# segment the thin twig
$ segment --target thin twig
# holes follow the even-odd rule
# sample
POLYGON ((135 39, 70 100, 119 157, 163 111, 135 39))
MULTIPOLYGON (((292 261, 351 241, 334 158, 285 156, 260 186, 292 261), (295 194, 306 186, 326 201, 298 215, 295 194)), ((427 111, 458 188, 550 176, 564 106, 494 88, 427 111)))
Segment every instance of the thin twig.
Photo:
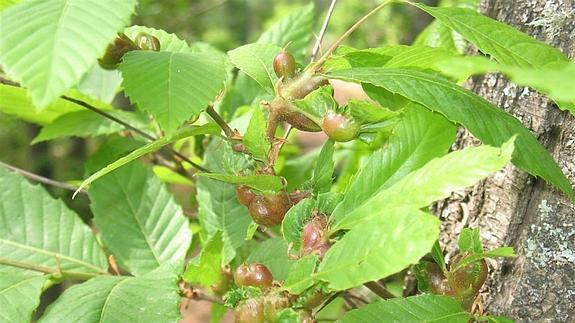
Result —
POLYGON ((321 47, 321 44, 325 35, 328 26, 334 10, 337 0, 332 0, 329 8, 325 18, 319 34, 312 50, 311 57, 311 61, 312 63, 315 59, 321 47))
MULTIPOLYGON (((140 129, 139 129, 120 119, 83 101, 73 98, 66 96, 62 96, 61 98, 67 101, 72 102, 79 105, 100 115, 117 123, 134 132, 151 141, 154 141, 158 139, 151 135, 140 129)), ((192 161, 187 157, 178 152, 171 147, 167 149, 171 152, 170 153, 182 160, 188 163, 193 167, 204 172, 211 172, 206 169, 192 161)), ((0 83, 3 84, 18 87, 20 87, 20 84, 0 77, 0 83)))
POLYGON ((356 309, 358 308, 357 304, 353 301, 349 295, 345 294, 342 296, 344 300, 345 305, 349 308, 347 309, 356 309))
MULTIPOLYGON (((151 135, 140 129, 135 127, 124 121, 108 113, 85 102, 77 99, 66 96, 62 96, 63 99, 77 104, 87 109, 97 113, 104 117, 109 119, 123 126, 128 129, 133 131, 147 139, 151 141, 157 140, 157 138, 151 135)), ((193 167, 204 172, 209 172, 208 170, 199 165, 192 161, 187 157, 183 155, 172 148, 170 146, 168 149, 170 153, 182 160, 188 163, 193 167)))
POLYGON ((213 107, 212 105, 209 105, 206 110, 207 114, 217 123, 224 132, 224 133, 228 138, 232 138, 232 137, 234 133, 233 131, 226 122, 218 113, 213 107))
POLYGON ((380 297, 384 299, 388 299, 395 298, 395 296, 384 287, 377 282, 376 281, 372 281, 370 282, 364 283, 364 286, 371 290, 374 293, 380 297))
POLYGON ((379 5, 373 9, 361 18, 354 24, 336 40, 324 54, 310 67, 314 70, 321 66, 342 42, 352 33, 365 21, 375 13, 389 4, 394 2, 398 0, 388 0, 383 2, 379 5))
POLYGON ((223 304, 223 300, 219 297, 213 296, 206 294, 200 290, 183 281, 179 282, 180 293, 183 297, 190 300, 201 301, 206 301, 219 304, 223 304))
MULTIPOLYGON (((30 172, 16 167, 5 163, 0 161, 0 165, 11 170, 19 173, 22 175, 35 181, 56 187, 68 190, 74 191, 78 190, 76 186, 63 182, 61 182, 36 174, 30 172)), ((81 192, 84 193, 86 192, 81 192)))

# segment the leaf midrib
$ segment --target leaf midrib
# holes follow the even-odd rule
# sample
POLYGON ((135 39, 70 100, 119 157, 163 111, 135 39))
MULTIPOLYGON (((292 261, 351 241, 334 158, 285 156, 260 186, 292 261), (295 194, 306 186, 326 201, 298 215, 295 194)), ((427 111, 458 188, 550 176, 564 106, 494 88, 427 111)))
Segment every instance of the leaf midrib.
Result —
MULTIPOLYGON (((82 260, 58 253, 34 247, 17 242, 1 238, 0 237, 0 242, 3 242, 24 249, 52 256, 56 259, 64 259, 69 261, 73 263, 80 264, 86 267, 96 270, 96 272, 100 273, 104 272, 101 268, 93 264, 86 262, 82 260)), ((36 265, 36 263, 30 262, 31 265, 36 265)))

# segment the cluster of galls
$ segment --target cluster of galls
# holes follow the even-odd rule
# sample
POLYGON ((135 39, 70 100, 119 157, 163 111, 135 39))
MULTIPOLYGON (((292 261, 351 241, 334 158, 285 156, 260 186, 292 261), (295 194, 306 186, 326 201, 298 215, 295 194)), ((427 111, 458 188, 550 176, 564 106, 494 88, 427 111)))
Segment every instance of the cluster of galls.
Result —
POLYGON ((291 194, 289 194, 284 191, 276 193, 266 193, 258 194, 247 186, 243 185, 238 185, 236 188, 236 195, 239 202, 243 205, 247 207, 252 218, 257 224, 269 227, 275 226, 281 224, 285 215, 290 208, 308 195, 307 193, 298 191, 291 194))
MULTIPOLYGON (((325 115, 320 124, 318 124, 294 108, 290 101, 304 98, 308 94, 322 86, 327 85, 328 81, 323 76, 314 75, 314 71, 306 72, 296 73, 296 63, 294 57, 288 52, 283 50, 274 58, 273 67, 276 74, 281 80, 278 84, 278 94, 270 105, 272 117, 276 118, 280 121, 285 121, 297 129, 309 132, 317 132, 322 131, 330 138, 335 141, 342 142, 346 142, 357 138, 361 126, 351 118, 343 114, 332 112, 325 115)), ((268 130, 268 135, 272 136, 275 130, 275 126, 268 130)))
POLYGON ((105 69, 112 70, 117 68, 123 57, 127 52, 135 50, 143 50, 160 51, 160 43, 157 38, 147 33, 141 32, 136 37, 134 41, 133 41, 124 34, 119 35, 107 48, 103 57, 98 60, 100 66, 105 69))
MULTIPOLYGON (((245 287, 249 286, 259 288, 263 292, 262 296, 255 298, 249 298, 241 301, 235 309, 235 323, 257 323, 272 322, 276 321, 277 316, 280 311, 291 306, 293 297, 284 292, 272 290, 273 278, 272 274, 266 266, 262 264, 257 263, 248 265, 244 264, 238 267, 235 273, 234 278, 235 284, 241 287, 245 287)), ((313 320, 308 312, 304 311, 300 313, 300 321, 306 323, 312 323, 313 320)))
POLYGON ((434 294, 438 294, 450 296, 460 301, 464 308, 471 310, 473 304, 481 288, 485 282, 488 274, 487 262, 483 259, 472 263, 457 269, 460 263, 469 256, 469 253, 463 253, 455 256, 451 262, 446 276, 441 270, 437 264, 433 263, 428 263, 426 267, 428 281, 431 290, 434 294))

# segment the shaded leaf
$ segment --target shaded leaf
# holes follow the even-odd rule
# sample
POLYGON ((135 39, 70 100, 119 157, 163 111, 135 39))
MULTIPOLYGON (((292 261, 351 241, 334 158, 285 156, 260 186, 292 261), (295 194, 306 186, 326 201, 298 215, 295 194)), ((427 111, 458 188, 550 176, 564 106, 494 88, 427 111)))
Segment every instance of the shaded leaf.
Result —
POLYGON ((122 80, 121 74, 116 70, 104 70, 99 64, 95 64, 89 72, 83 76, 77 87, 79 91, 93 99, 110 104, 119 90, 122 80))

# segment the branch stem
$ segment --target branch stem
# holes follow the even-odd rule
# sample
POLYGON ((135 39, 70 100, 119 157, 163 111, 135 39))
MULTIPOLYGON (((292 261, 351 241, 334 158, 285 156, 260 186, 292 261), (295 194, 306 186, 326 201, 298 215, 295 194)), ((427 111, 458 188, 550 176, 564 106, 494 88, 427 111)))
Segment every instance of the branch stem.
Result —
POLYGON ((212 105, 209 105, 206 110, 207 114, 217 123, 224 132, 224 133, 228 138, 232 138, 233 134, 233 131, 226 122, 213 107, 212 105))
MULTIPOLYGON (((0 161, 0 165, 11 170, 19 173, 24 176, 37 182, 68 190, 74 191, 78 190, 76 186, 63 182, 61 182, 36 174, 30 172, 11 165, 5 163, 0 161)), ((84 193, 86 192, 81 192, 84 193)))
POLYGON ((364 283, 364 286, 380 297, 384 299, 388 299, 395 298, 395 296, 384 287, 377 282, 376 281, 372 281, 370 282, 364 283))
POLYGON ((312 50, 311 59, 312 63, 315 59, 321 47, 321 44, 325 35, 328 26, 337 2, 337 0, 332 0, 329 8, 325 18, 319 34, 312 50))
MULTIPOLYGON (((61 98, 67 101, 77 104, 102 116, 117 123, 134 132, 151 141, 158 140, 155 137, 140 129, 139 129, 120 119, 115 117, 108 113, 102 110, 83 101, 73 98, 66 96, 62 96, 61 98)), ((196 163, 192 161, 187 157, 178 152, 171 148, 168 148, 169 152, 173 155, 177 157, 181 160, 186 162, 195 168, 204 172, 211 172, 196 163)), ((20 84, 0 77, 0 84, 10 85, 11 86, 20 87, 20 84)))
POLYGON ((366 14, 355 23, 334 42, 329 48, 318 60, 318 61, 311 65, 309 69, 316 70, 323 65, 323 64, 341 43, 351 34, 364 22, 374 14, 378 11, 391 3, 398 1, 396 0, 386 0, 366 14))

